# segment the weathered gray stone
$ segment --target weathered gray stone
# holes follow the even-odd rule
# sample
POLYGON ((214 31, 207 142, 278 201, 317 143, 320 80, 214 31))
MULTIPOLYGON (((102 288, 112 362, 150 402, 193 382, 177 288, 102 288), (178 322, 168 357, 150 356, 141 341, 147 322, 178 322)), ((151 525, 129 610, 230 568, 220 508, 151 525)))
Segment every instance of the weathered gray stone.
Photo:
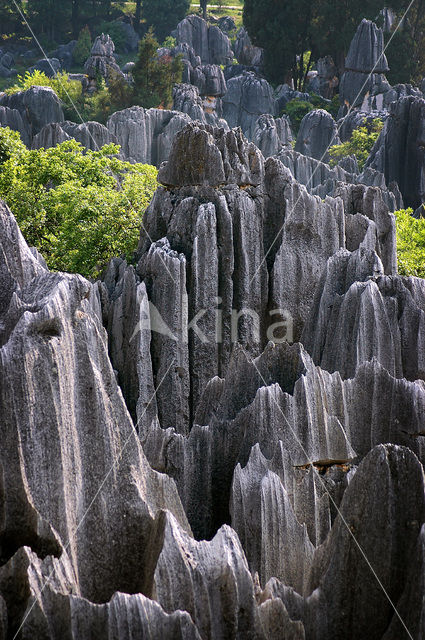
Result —
POLYGON ((185 44, 189 45, 201 59, 202 64, 214 64, 218 65, 230 63, 233 58, 233 54, 228 36, 224 34, 220 28, 214 25, 209 26, 207 22, 200 17, 193 15, 189 15, 181 21, 177 27, 175 32, 178 45, 185 44))
POLYGON ((406 206, 411 206, 414 210, 425 201, 425 186, 423 148, 425 133, 423 124, 425 115, 425 99, 413 97, 405 97, 390 105, 390 114, 366 164, 368 166, 384 173, 387 182, 395 181, 399 186, 406 206))
POLYGON ((92 81, 96 80, 98 75, 102 76, 107 82, 109 79, 111 74, 114 73, 121 76, 122 73, 114 57, 115 46, 109 35, 102 34, 96 37, 95 41, 92 47, 91 53, 84 66, 84 71, 92 81))
POLYGON ((307 87, 310 92, 320 95, 326 99, 332 99, 339 84, 338 70, 331 56, 325 56, 324 58, 320 58, 317 62, 317 75, 309 82, 307 87))
POLYGON ((253 141, 260 150, 265 158, 276 155, 285 147, 292 148, 292 144, 293 137, 290 122, 288 116, 283 116, 280 118, 274 118, 271 115, 265 114, 258 118, 253 136, 253 141))
POLYGON ((71 139, 71 137, 67 134, 59 123, 51 123, 44 126, 40 132, 34 136, 31 147, 34 149, 39 149, 43 148, 45 149, 54 147, 61 143, 71 139))
POLYGON ((190 118, 177 111, 172 111, 157 109, 146 110, 141 107, 135 106, 114 113, 108 120, 106 126, 121 148, 122 155, 130 161, 151 164, 159 166, 163 161, 167 159, 172 141, 176 133, 180 130, 189 122, 190 118))
MULTIPOLYGON (((316 551, 310 580, 309 597, 304 600, 273 579, 266 589, 276 597, 282 597, 291 617, 302 620, 306 628, 306 637, 325 639, 331 634, 352 639, 365 636, 378 639, 384 637, 390 620, 397 618, 394 608, 402 595, 410 573, 417 561, 420 529, 425 517, 424 504, 423 470, 415 455, 406 448, 389 445, 380 445, 371 451, 359 467, 348 486, 341 505, 341 511, 325 544, 316 551), (373 571, 369 559, 374 558, 373 571), (387 526, 390 518, 393 526, 387 526)), ((419 605, 409 616, 416 629, 420 626, 423 610, 419 605)))
POLYGON ((261 67, 264 62, 264 50, 253 45, 247 31, 243 26, 238 30, 235 46, 235 54, 236 58, 240 64, 250 66, 261 67))
POLYGON ((246 72, 241 75, 230 79, 227 83, 227 92, 223 99, 223 117, 228 123, 230 127, 240 126, 245 136, 249 139, 253 139, 256 123, 260 115, 265 114, 275 115, 276 111, 276 106, 271 86, 264 78, 260 78, 251 72, 246 72))
POLYGON ((368 73, 372 71, 375 73, 384 73, 389 70, 388 64, 385 55, 383 54, 384 42, 382 29, 378 28, 375 23, 369 20, 363 19, 358 28, 350 46, 345 62, 345 66, 346 70, 368 73))
POLYGON ((387 276, 371 273, 368 279, 359 279, 356 272, 344 277, 347 260, 340 256, 335 263, 330 262, 318 288, 312 311, 304 329, 303 342, 317 364, 330 371, 338 370, 343 378, 353 377, 357 368, 361 363, 375 358, 392 376, 412 380, 425 379, 425 364, 423 358, 423 346, 425 335, 424 281, 417 278, 403 278, 399 276, 387 276), (342 271, 338 275, 333 272, 335 268, 342 271))
POLYGON ((27 118, 31 129, 31 136, 36 135, 46 124, 53 123, 62 123, 64 119, 63 111, 58 97, 51 87, 34 86, 27 90, 10 95, 4 94, 0 96, 0 106, 8 107, 19 111, 23 120, 27 118))
POLYGON ((45 58, 41 59, 34 65, 28 69, 28 73, 32 73, 36 70, 43 72, 47 77, 54 77, 61 69, 61 63, 59 59, 54 57, 52 58, 45 58))
POLYGON ((337 127, 336 123, 330 113, 321 109, 310 111, 305 115, 300 126, 295 147, 295 151, 314 158, 323 162, 328 162, 330 157, 328 151, 331 145, 335 145, 340 143, 337 127))
POLYGON ((30 146, 30 126, 27 118, 22 116, 20 112, 16 109, 10 108, 6 106, 0 106, 0 126, 4 127, 8 127, 13 130, 19 132, 22 140, 27 146, 30 146))
POLYGON ((345 62, 345 72, 341 78, 340 89, 340 101, 342 106, 354 108, 359 107, 367 111, 374 109, 382 110, 385 100, 384 95, 392 89, 383 74, 389 69, 384 52, 384 44, 383 31, 372 22, 364 19, 360 24, 352 41, 345 62), (373 100, 368 100, 371 95, 378 96, 373 100))
POLYGON ((106 335, 100 321, 100 307, 95 288, 80 276, 49 273, 28 249, 9 210, 3 205, 0 211, 2 292, 0 310, 1 341, 0 345, 2 440, 0 459, 4 516, 1 523, 0 550, 1 563, 5 564, 21 546, 29 546, 42 558, 51 555, 59 557, 66 548, 74 575, 77 592, 94 602, 105 602, 119 589, 134 593, 145 590, 146 548, 152 535, 155 516, 161 508, 171 509, 185 528, 189 528, 175 488, 169 478, 153 473, 144 456, 118 386, 107 354, 106 335), (135 561, 141 569, 134 573, 135 561))
POLYGON ((194 124, 189 124, 176 137, 168 162, 162 166, 158 175, 158 181, 164 185, 176 187, 191 185, 208 185, 216 187, 226 184, 236 184, 240 186, 252 185, 257 187, 261 182, 264 170, 262 156, 253 144, 247 144, 239 130, 226 132, 222 129, 215 129, 211 127, 194 124), (180 162, 183 152, 188 158, 185 163, 180 162))

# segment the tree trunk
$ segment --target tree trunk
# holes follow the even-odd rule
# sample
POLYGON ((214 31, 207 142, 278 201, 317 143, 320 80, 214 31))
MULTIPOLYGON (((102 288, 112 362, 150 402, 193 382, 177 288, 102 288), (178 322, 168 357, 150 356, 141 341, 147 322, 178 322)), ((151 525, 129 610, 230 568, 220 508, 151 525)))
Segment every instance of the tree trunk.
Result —
POLYGON ((72 0, 72 16, 71 16, 73 39, 78 39, 80 23, 79 15, 80 9, 80 0, 72 0))
POLYGON ((208 0, 200 0, 200 5, 202 9, 204 21, 205 20, 207 19, 207 8, 208 0))
POLYGON ((139 33, 141 14, 141 0, 136 0, 136 9, 135 14, 134 29, 139 33))

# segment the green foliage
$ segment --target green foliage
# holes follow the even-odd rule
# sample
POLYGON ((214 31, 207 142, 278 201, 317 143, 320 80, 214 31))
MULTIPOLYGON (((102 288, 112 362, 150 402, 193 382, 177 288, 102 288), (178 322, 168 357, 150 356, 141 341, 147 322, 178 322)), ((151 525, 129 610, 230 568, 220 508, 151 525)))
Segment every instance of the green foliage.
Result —
POLYGON ((315 108, 312 103, 298 99, 293 99, 287 103, 284 112, 289 116, 294 133, 297 134, 302 120, 304 116, 315 108))
POLYGON ((146 108, 163 106, 161 107, 167 108, 172 103, 172 89, 175 84, 181 82, 183 67, 180 57, 163 57, 158 59, 156 52, 158 47, 158 42, 153 33, 152 27, 140 42, 138 56, 132 74, 134 80, 133 97, 134 102, 146 108))
POLYGON ((0 130, 0 171, 1 173, 3 164, 11 159, 14 163, 18 162, 21 155, 26 151, 26 147, 22 141, 19 133, 3 126, 0 130))
POLYGON ((177 42, 176 38, 175 38, 170 35, 165 38, 165 39, 162 46, 169 49, 173 49, 177 44, 177 42))
POLYGON ((97 152, 84 151, 81 145, 74 140, 65 142, 52 149, 28 150, 19 141, 15 133, 6 128, 0 128, 0 156, 3 160, 0 173, 0 197, 5 199, 13 212, 27 241, 41 252, 51 269, 77 272, 87 277, 97 277, 104 266, 112 256, 123 255, 130 259, 137 244, 142 217, 156 187, 157 168, 146 165, 125 163, 114 156, 120 148, 115 145, 107 145, 97 152))
POLYGON ((152 27, 158 40, 162 42, 185 16, 189 12, 190 6, 190 0, 143 0, 142 5, 142 15, 145 20, 148 27, 152 27))
POLYGON ((75 80, 70 80, 66 72, 58 72, 55 77, 51 78, 47 77, 43 72, 36 70, 30 74, 27 70, 24 76, 18 75, 16 84, 5 91, 10 95, 20 91, 24 91, 34 86, 42 86, 51 87, 59 97, 63 104, 65 109, 73 110, 73 104, 78 103, 82 96, 82 86, 80 82, 75 80))
POLYGON ((425 278, 425 218, 416 219, 412 215, 412 209, 396 211, 397 247, 398 268, 400 275, 415 276, 425 278))
POLYGON ((340 159, 355 154, 360 170, 362 170, 373 146, 383 128, 383 122, 376 117, 369 126, 364 120, 364 126, 359 127, 353 131, 351 138, 347 141, 341 144, 330 147, 329 154, 331 157, 331 166, 335 166, 340 159))
POLYGON ((73 54, 74 62, 78 65, 83 65, 89 56, 91 52, 92 42, 91 38, 90 31, 87 24, 80 32, 73 54))

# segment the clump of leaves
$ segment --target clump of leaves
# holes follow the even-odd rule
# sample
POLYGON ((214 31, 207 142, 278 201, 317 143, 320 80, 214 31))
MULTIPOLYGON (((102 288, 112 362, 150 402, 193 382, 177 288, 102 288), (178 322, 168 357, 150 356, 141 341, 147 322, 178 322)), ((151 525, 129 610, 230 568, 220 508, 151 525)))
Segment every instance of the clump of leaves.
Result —
POLYGON ((343 158, 348 156, 355 155, 358 163, 359 169, 362 170, 371 151, 373 146, 378 138, 383 127, 383 123, 379 118, 375 118, 370 125, 364 119, 364 125, 355 129, 352 134, 351 138, 346 142, 330 147, 329 154, 331 157, 330 165, 334 166, 343 158))
POLYGON ((401 275, 414 276, 425 278, 425 218, 416 218, 412 216, 413 211, 411 208, 406 210, 400 210, 395 213, 396 218, 398 270, 401 275))
POLYGON ((142 218, 156 188, 157 168, 148 165, 132 164, 119 160, 116 156, 120 148, 116 145, 106 145, 99 151, 86 151, 78 142, 71 140, 49 149, 28 150, 18 138, 16 133, 7 128, 0 128, 0 197, 5 200, 13 212, 28 243, 40 251, 51 269, 64 271, 77 272, 87 277, 96 278, 112 256, 123 255, 130 260, 137 245, 142 218))

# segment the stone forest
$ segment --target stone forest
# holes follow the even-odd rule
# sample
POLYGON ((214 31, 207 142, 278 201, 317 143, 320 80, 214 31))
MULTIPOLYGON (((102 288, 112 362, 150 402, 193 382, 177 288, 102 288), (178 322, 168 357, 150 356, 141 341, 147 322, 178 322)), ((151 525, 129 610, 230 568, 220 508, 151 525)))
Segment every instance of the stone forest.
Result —
POLYGON ((374 0, 351 3, 236 0, 234 4, 161 0, 132 2, 5 0, 0 8, 0 640, 425 640, 425 1, 398 1, 385 8, 374 0))

